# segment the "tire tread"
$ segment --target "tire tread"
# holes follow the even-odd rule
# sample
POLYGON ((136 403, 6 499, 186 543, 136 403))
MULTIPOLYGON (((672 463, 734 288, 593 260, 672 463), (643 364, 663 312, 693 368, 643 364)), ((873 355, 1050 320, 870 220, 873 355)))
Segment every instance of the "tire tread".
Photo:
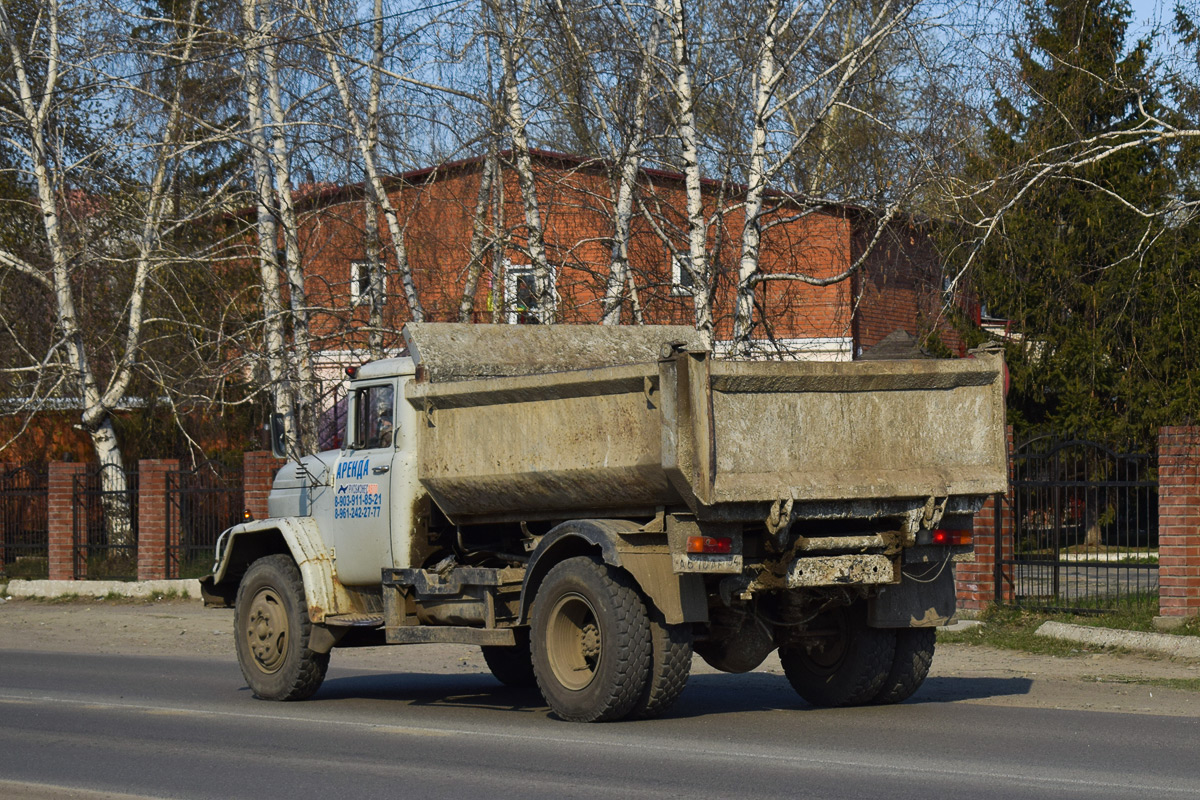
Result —
MULTIPOLYGON (((255 576, 255 570, 273 570, 278 581, 277 589, 297 604, 299 623, 295 644, 299 660, 295 667, 287 671, 280 686, 269 691, 254 687, 260 681, 249 670, 254 668, 243 664, 243 655, 239 648, 239 663, 243 674, 255 695, 261 699, 287 701, 302 700, 312 696, 321 686, 326 676, 330 657, 328 653, 314 653, 308 646, 312 628, 308 615, 302 576, 290 556, 283 554, 275 554, 258 559, 250 567, 239 586, 235 608, 243 607, 247 585, 255 576)), ((235 636, 240 648, 243 634, 240 613, 235 610, 235 636)))
POLYGON ((532 664, 528 632, 528 628, 519 628, 514 632, 518 643, 514 646, 481 646, 481 652, 485 662, 493 676, 504 685, 514 688, 531 688, 537 685, 532 664))
POLYGON ((629 716, 636 719, 650 719, 660 716, 678 699, 689 679, 693 653, 691 630, 688 625, 670 625, 661 620, 661 615, 655 610, 650 621, 651 661, 650 673, 646 684, 629 716))
POLYGON ((927 676, 933 659, 936 637, 935 628, 905 628, 896 630, 896 647, 892 666, 883 684, 871 702, 880 705, 900 703, 912 696, 922 684, 927 676))
POLYGON ((557 715, 567 721, 598 722, 620 719, 628 715, 638 701, 646 682, 650 667, 650 632, 646 608, 631 579, 625 573, 585 555, 564 560, 548 572, 533 603, 533 631, 541 630, 538 620, 549 600, 543 593, 546 587, 566 578, 587 582, 596 580, 612 607, 612 620, 616 640, 624 645, 615 649, 613 675, 603 693, 586 708, 570 708, 556 700, 557 687, 549 675, 550 669, 538 669, 539 653, 542 643, 533 640, 534 666, 538 685, 544 697, 557 715))
POLYGON ((822 674, 810 668, 810 659, 802 648, 781 648, 779 654, 786 677, 799 695, 814 706, 823 707, 859 706, 872 702, 883 686, 893 663, 895 648, 895 636, 892 630, 867 627, 865 623, 865 610, 856 605, 845 609, 846 633, 849 638, 847 659, 834 674, 822 674))

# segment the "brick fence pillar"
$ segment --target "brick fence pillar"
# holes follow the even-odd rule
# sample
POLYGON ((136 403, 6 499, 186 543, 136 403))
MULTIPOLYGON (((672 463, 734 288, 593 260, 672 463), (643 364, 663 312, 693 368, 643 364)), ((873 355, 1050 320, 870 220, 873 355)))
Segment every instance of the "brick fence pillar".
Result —
POLYGON ((82 463, 53 462, 48 465, 47 525, 48 533, 48 577, 52 580, 71 580, 75 578, 74 561, 74 541, 73 518, 74 491, 73 482, 76 475, 83 473, 87 465, 82 463))
MULTIPOLYGON (((999 521, 1000 531, 1000 547, 997 553, 997 531, 996 496, 990 497, 974 518, 973 535, 975 562, 956 564, 957 607, 960 611, 979 612, 998 600, 1007 603, 1013 600, 1013 583, 1011 569, 1001 563, 998 574, 997 564, 1011 558, 1013 524, 1011 489, 1008 495, 1000 498, 999 521), (1000 589, 997 594, 997 580, 998 576, 1000 589)), ((1006 446, 1008 454, 1009 479, 1012 480, 1012 462, 1013 436, 1012 427, 1008 426, 1006 432, 1006 446)))
POLYGON ((167 577, 167 473, 180 469, 178 459, 143 459, 138 461, 138 580, 160 580, 167 577))
POLYGON ((269 451, 249 451, 243 455, 243 482, 245 507, 257 520, 269 517, 268 504, 267 500, 276 471, 285 464, 285 460, 275 458, 269 451))
POLYGON ((1159 627, 1171 628, 1200 613, 1200 426, 1174 426, 1160 428, 1158 444, 1159 498, 1159 616, 1155 622, 1159 627))

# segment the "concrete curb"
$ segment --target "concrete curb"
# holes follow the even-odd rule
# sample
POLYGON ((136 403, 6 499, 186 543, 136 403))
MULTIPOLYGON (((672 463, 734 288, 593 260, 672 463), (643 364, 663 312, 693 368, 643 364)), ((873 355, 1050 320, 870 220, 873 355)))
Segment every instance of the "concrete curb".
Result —
POLYGON ((973 619, 961 619, 956 619, 949 625, 938 628, 937 630, 953 633, 963 632, 975 628, 982 626, 983 622, 973 619))
POLYGON ((199 580, 158 580, 133 582, 113 581, 18 580, 9 581, 6 595, 16 598, 53 598, 69 595, 104 597, 110 594, 133 598, 144 598, 173 592, 180 597, 201 600, 199 580))
POLYGON ((1200 637, 1183 636, 1168 634, 1117 630, 1049 621, 1039 626, 1035 635, 1089 644, 1155 652, 1170 656, 1200 660, 1200 637))

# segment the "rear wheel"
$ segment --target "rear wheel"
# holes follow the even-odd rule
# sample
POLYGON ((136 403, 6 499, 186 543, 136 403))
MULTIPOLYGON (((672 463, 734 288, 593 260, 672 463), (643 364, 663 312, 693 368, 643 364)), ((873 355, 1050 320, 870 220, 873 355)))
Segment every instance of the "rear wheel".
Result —
POLYGON ((586 722, 616 720, 630 713, 641 696, 650 670, 650 631, 645 605, 625 573, 586 557, 574 557, 557 564, 547 574, 535 596, 531 617, 531 648, 533 669, 542 695, 553 711, 564 720, 586 722))
POLYGON ((654 718, 664 713, 678 698, 685 687, 689 677, 693 652, 691 627, 685 624, 670 625, 664 622, 658 610, 652 610, 650 624, 651 662, 650 672, 644 688, 629 716, 640 719, 654 718))
POLYGON ((235 638, 239 665, 246 681, 256 697, 269 700, 296 700, 308 698, 321 686, 328 668, 329 653, 316 653, 308 647, 311 625, 308 617, 303 583, 298 568, 289 556, 278 554, 261 558, 253 563, 240 582, 235 607, 235 638))
POLYGON ((482 646, 481 649, 484 660, 494 677, 504 685, 515 688, 530 688, 537 685, 531 658, 529 632, 527 628, 519 628, 513 631, 517 642, 515 646, 482 646))
POLYGON ((800 696, 815 706, 829 707, 861 705, 872 701, 883 686, 893 664, 896 638, 893 630, 872 628, 866 625, 865 604, 859 603, 825 612, 815 619, 801 640, 780 649, 779 656, 788 680, 800 696))
POLYGON ((896 646, 891 669, 879 691, 871 702, 877 704, 893 704, 902 702, 910 697, 921 685, 927 676, 933 659, 936 635, 936 628, 896 628, 896 646))

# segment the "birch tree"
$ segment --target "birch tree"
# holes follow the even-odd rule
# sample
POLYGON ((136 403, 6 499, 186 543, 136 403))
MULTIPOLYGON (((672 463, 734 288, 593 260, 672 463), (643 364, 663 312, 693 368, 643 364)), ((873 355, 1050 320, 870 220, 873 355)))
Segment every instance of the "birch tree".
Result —
MULTIPOLYGON (((488 0, 488 6, 502 66, 500 109, 512 146, 512 158, 521 193, 526 235, 526 250, 531 262, 534 280, 532 299, 537 320, 544 324, 554 322, 551 307, 554 299, 551 267, 546 254, 542 216, 530 150, 525 112, 522 100, 520 70, 531 20, 531 0, 488 0)), ((515 298, 506 298, 507 303, 512 304, 515 298)))
POLYGON ((273 174, 266 133, 267 127, 262 86, 260 56, 266 36, 259 21, 260 0, 241 0, 245 40, 243 83, 247 112, 247 136, 251 161, 250 169, 255 205, 255 237, 262 303, 263 359, 271 389, 274 413, 282 418, 284 442, 289 453, 299 451, 300 432, 287 342, 280 269, 277 259, 278 232, 274 210, 273 174))
POLYGON ((923 188, 940 176, 938 152, 958 131, 947 133, 962 117, 951 102, 936 110, 921 101, 922 93, 945 78, 947 52, 939 37, 950 34, 952 20, 942 8, 912 0, 770 0, 753 8, 729 11, 682 0, 672 0, 661 12, 670 18, 671 47, 663 81, 670 81, 673 156, 685 178, 688 257, 695 284, 696 327, 711 329, 714 282, 713 244, 728 220, 740 218, 737 238, 736 298, 733 319, 733 344, 736 352, 752 352, 760 287, 771 281, 790 281, 820 287, 845 281, 865 264, 900 213, 917 210, 923 188), (796 263, 790 270, 762 271, 760 261, 764 240, 775 226, 800 224, 807 217, 855 205, 868 212, 858 216, 865 244, 842 269, 810 273, 796 263), (869 170, 861 154, 880 145, 889 155, 888 172, 881 176, 869 170), (702 189, 703 174, 719 179, 720 191, 702 189))
MULTIPOLYGON (((789 35, 798 20, 802 6, 798 4, 786 10, 781 0, 768 0, 762 38, 757 44, 757 65, 751 85, 753 105, 734 326, 734 347, 746 349, 751 335, 755 287, 769 278, 760 271, 759 262, 763 230, 781 221, 764 219, 764 202, 767 189, 809 144, 817 131, 835 129, 842 109, 852 105, 848 87, 852 86, 886 40, 902 30, 916 3, 882 1, 859 39, 853 36, 852 19, 845 19, 840 57, 832 64, 789 87, 782 83, 802 53, 808 50, 834 13, 832 2, 815 10, 815 18, 794 38, 789 35), (789 116, 794 125, 788 138, 774 154, 768 151, 772 122, 776 116, 789 116), (820 93, 814 112, 803 117, 791 106, 798 98, 820 93)), ((776 279, 799 280, 812 285, 827 285, 844 280, 862 263, 863 257, 839 274, 817 278, 799 273, 772 276, 776 279)), ((825 135, 818 151, 809 193, 822 189, 820 178, 824 172, 830 137, 825 135)), ((894 198, 882 211, 879 229, 885 229, 899 209, 900 198, 894 198)), ((852 17, 856 4, 848 3, 847 17, 852 17)))
MULTIPOLYGON (((366 234, 366 258, 370 291, 368 351, 372 358, 383 358, 383 313, 386 270, 381 255, 381 245, 377 211, 382 201, 377 195, 376 181, 368 181, 364 207, 364 218, 366 234)), ((384 33, 383 0, 374 0, 371 30, 371 60, 365 124, 366 130, 366 151, 376 160, 378 152, 384 60, 384 33)), ((404 272, 408 273, 406 258, 404 272)), ((412 282, 410 276, 405 288, 412 282)))
MULTIPOLYGON (((119 107, 144 89, 113 72, 115 67, 129 63, 117 44, 102 34, 102 18, 75 4, 46 0, 35 17, 24 17, 24 30, 14 25, 13 6, 0 6, 0 41, 6 53, 0 123, 8 150, 18 155, 14 167, 41 222, 40 240, 32 253, 0 249, 0 269, 17 273, 48 296, 55 311, 54 335, 44 353, 26 349, 27 363, 12 369, 35 379, 25 384, 35 392, 24 401, 34 411, 50 397, 71 397, 81 404, 79 427, 88 435, 101 468, 111 546, 127 547, 133 544, 130 510, 124 496, 126 472, 111 414, 126 400, 141 360, 149 292, 160 272, 171 264, 162 242, 172 228, 183 223, 170 199, 174 165, 189 143, 180 140, 184 101, 179 87, 161 101, 161 114, 94 130, 92 149, 77 152, 64 145, 78 136, 69 126, 96 122, 104 118, 71 113, 72 106, 97 114, 96 106, 88 107, 88 92, 104 93, 105 102, 119 107), (81 298, 112 286, 122 287, 123 299, 109 309, 115 329, 111 349, 97 330, 88 330, 81 298), (144 179, 133 186, 101 171, 102 166, 117 165, 144 179), (94 217, 119 223, 111 228, 94 217)), ((198 0, 191 0, 168 57, 187 63, 194 49, 198 0)))
MULTIPOLYGON (((297 24, 297 16, 286 5, 264 0, 241 0, 244 37, 243 87, 246 94, 249 148, 256 209, 255 234, 261 284, 264 319, 263 357, 273 396, 274 411, 283 418, 285 445, 289 453, 305 454, 317 451, 319 385, 313 362, 313 344, 304 257, 300 244, 300 223, 294 195, 294 151, 290 135, 294 123, 284 90, 285 68, 280 52, 281 28, 285 23, 297 24), (286 279, 286 298, 280 274, 286 279)), ((298 73, 294 69, 287 80, 290 84, 298 73)))
MULTIPOLYGON (((381 209, 388 228, 394 258, 411 316, 414 321, 423 321, 425 316, 408 261, 404 232, 398 213, 387 192, 377 161, 377 130, 379 114, 379 81, 382 75, 381 65, 372 67, 365 121, 358 111, 348 78, 342 68, 339 56, 344 57, 330 32, 331 24, 328 0, 306 0, 305 8, 341 103, 342 110, 357 147, 368 188, 368 198, 381 209)), ((378 275, 378 297, 382 298, 382 274, 378 275)), ((380 2, 377 9, 381 20, 382 6, 380 2)), ((381 29, 377 35, 379 42, 383 38, 381 29)), ((372 53, 381 52, 381 43, 372 53)))
POLYGON ((611 199, 612 232, 609 265, 601 311, 601 324, 619 324, 627 296, 635 322, 642 321, 635 280, 630 268, 629 251, 637 185, 643 163, 649 108, 658 88, 654 80, 660 56, 663 17, 656 9, 647 16, 627 3, 597 9, 569 7, 564 0, 555 0, 553 12, 561 38, 549 39, 544 49, 565 51, 570 68, 561 73, 573 75, 578 92, 569 102, 575 111, 577 129, 591 131, 615 185, 611 199), (632 81, 612 80, 613 74, 632 77, 632 81), (624 42, 619 52, 612 52, 612 42, 624 42), (594 31, 605 31, 604 39, 598 42, 594 31), (626 66, 633 66, 631 76, 626 66))
POLYGON ((696 102, 693 77, 693 67, 685 20, 684 0, 655 0, 661 14, 668 15, 670 35, 670 64, 672 81, 674 126, 685 181, 688 254, 682 266, 691 274, 694 303, 695 327, 711 343, 713 332, 713 284, 707 252, 708 240, 708 225, 705 217, 701 179, 700 142, 696 119, 696 102))

